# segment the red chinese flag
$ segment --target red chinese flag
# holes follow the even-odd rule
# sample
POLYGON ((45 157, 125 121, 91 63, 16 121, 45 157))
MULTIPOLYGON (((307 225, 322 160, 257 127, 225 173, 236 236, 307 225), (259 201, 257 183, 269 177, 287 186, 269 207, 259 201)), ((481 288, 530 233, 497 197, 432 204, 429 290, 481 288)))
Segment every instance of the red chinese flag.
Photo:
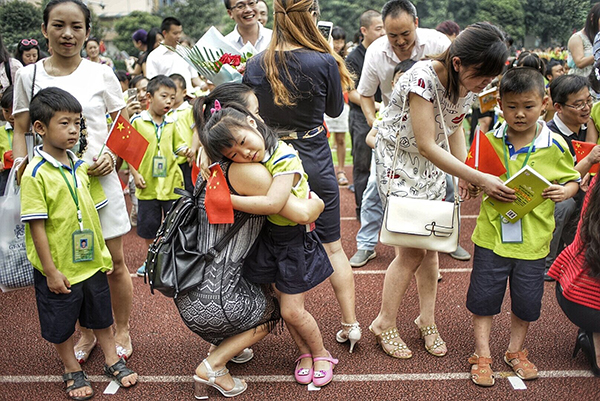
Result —
POLYGON ((466 164, 471 167, 482 172, 494 175, 498 177, 506 173, 506 169, 486 135, 479 129, 477 129, 475 139, 467 156, 466 164))
POLYGON ((191 176, 192 184, 195 185, 197 178, 200 173, 200 169, 198 165, 197 165, 195 161, 192 165, 191 172, 191 176))
MULTIPOLYGON (((574 149, 577 162, 579 162, 589 154, 596 145, 596 144, 592 143, 573 140, 572 143, 574 149)), ((600 167, 600 163, 596 163, 590 168, 589 173, 594 174, 598 173, 600 167)))
POLYGON ((11 150, 4 152, 4 169, 6 170, 10 170, 12 167, 14 163, 13 156, 13 151, 11 150))
POLYGON ((138 170, 141 162, 145 154, 149 143, 140 133, 135 130, 127 120, 120 114, 118 118, 114 123, 108 138, 106 145, 117 155, 127 162, 131 166, 138 170))
POLYGON ((229 224, 234 222, 234 214, 230 194, 226 180, 219 164, 215 163, 210 168, 211 175, 207 182, 206 189, 205 199, 204 203, 208 218, 210 224, 229 224))

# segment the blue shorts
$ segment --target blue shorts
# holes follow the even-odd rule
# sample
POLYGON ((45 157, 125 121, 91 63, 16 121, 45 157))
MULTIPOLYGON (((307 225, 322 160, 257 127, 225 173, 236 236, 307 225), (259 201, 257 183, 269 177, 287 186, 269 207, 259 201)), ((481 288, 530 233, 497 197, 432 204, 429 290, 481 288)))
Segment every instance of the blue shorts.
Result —
POLYGON ((113 324, 112 310, 110 292, 106 274, 99 272, 87 279, 71 286, 69 294, 55 294, 48 289, 46 276, 34 268, 34 284, 42 337, 51 343, 60 344, 68 340, 74 334, 76 321, 79 320, 81 326, 90 329, 106 329, 113 324))
POLYGON ((138 236, 144 239, 154 239, 163 219, 171 208, 175 201, 175 200, 164 201, 156 200, 144 200, 138 199, 138 208, 137 231, 138 236))
POLYGON ((475 315, 484 316, 496 315, 500 313, 504 295, 506 291, 507 281, 510 277, 511 312, 523 321, 531 322, 539 319, 544 286, 545 258, 534 260, 525 260, 500 257, 491 250, 475 245, 473 260, 473 270, 471 274, 466 305, 469 311, 475 315))
POLYGON ((316 135, 309 138, 290 140, 285 141, 296 149, 301 159, 305 172, 307 173, 310 190, 315 192, 323 201, 325 205, 324 210, 316 221, 316 231, 322 243, 330 243, 341 239, 340 228, 340 199, 339 188, 335 173, 333 162, 326 131, 322 130, 316 135))
POLYGON ((246 279, 257 284, 275 283, 277 290, 287 294, 297 294, 305 292, 321 283, 334 272, 326 252, 314 231, 307 233, 305 225, 289 226, 277 226, 267 220, 245 261, 243 268, 243 274, 246 279))

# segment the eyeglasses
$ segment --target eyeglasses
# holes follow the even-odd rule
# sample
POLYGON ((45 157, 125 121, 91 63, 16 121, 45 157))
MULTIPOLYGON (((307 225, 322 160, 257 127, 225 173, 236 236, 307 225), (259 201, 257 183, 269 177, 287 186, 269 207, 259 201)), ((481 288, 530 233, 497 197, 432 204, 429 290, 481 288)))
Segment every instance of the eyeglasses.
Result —
POLYGON ((38 45, 38 41, 35 39, 22 39, 20 42, 21 45, 27 46, 31 45, 36 46, 38 45))
POLYGON ((573 105, 565 104, 563 105, 572 108, 579 111, 583 110, 587 106, 591 108, 592 107, 594 103, 593 98, 588 98, 588 100, 584 102, 578 103, 573 105))
POLYGON ((242 11, 248 6, 252 8, 253 7, 257 4, 257 0, 250 0, 247 2, 241 2, 235 3, 237 4, 233 6, 232 9, 237 9, 238 11, 242 11))

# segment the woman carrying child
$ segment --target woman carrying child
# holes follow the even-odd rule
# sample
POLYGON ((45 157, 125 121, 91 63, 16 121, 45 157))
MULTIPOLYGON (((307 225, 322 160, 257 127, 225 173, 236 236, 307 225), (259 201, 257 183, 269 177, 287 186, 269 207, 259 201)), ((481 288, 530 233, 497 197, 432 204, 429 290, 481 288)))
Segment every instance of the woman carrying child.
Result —
MULTIPOLYGON (((339 189, 323 119, 324 114, 334 117, 339 116, 343 109, 344 101, 342 88, 352 88, 353 81, 341 57, 333 51, 316 26, 319 9, 317 0, 274 0, 274 23, 273 37, 268 49, 249 60, 243 81, 254 89, 258 98, 262 116, 268 126, 283 132, 280 137, 296 149, 307 174, 310 187, 325 203, 325 210, 316 222, 316 231, 328 255, 334 270, 330 280, 341 310, 341 328, 335 336, 339 343, 350 342, 350 352, 361 337, 361 330, 355 314, 355 290, 352 269, 341 244, 340 221, 340 204, 339 189)), ((311 358, 304 358, 300 366, 310 368, 311 358)))
MULTIPOLYGON (((119 111, 127 118, 121 87, 112 69, 104 65, 81 58, 81 50, 90 32, 91 24, 90 10, 79 0, 52 0, 46 6, 43 13, 42 33, 47 38, 49 47, 54 50, 51 56, 19 70, 15 78, 14 101, 15 128, 14 143, 14 153, 16 157, 26 155, 25 133, 30 127, 29 105, 32 94, 46 87, 58 87, 72 94, 83 105, 83 116, 87 119, 88 148, 82 159, 91 166, 87 173, 98 177, 109 202, 107 206, 99 211, 104 237, 112 258, 113 270, 108 276, 115 319, 115 339, 119 355, 127 359, 133 353, 129 329, 129 322, 133 293, 132 281, 124 259, 122 238, 131 228, 120 182, 115 169, 116 157, 107 148, 100 154, 108 134, 105 114, 109 113, 114 121, 119 111)), ((91 331, 82 328, 82 337, 74 348, 80 363, 85 362, 96 344, 96 339, 91 331)))

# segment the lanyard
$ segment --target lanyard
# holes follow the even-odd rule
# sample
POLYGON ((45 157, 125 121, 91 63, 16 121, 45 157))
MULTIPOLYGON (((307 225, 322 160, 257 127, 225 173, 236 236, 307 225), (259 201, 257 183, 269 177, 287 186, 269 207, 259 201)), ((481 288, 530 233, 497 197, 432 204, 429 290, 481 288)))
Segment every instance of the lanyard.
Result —
MULTIPOLYGON (((507 131, 508 126, 506 123, 502 137, 503 141, 503 151, 504 155, 505 165, 507 172, 506 171, 507 178, 510 178, 509 163, 507 151, 508 147, 506 143, 507 131)), ((530 157, 534 144, 536 138, 537 138, 539 126, 536 122, 536 130, 535 135, 533 139, 528 148, 527 154, 525 159, 521 168, 525 167, 530 157)))
POLYGON ((63 168, 59 164, 59 170, 65 182, 74 201, 77 208, 77 217, 79 224, 81 230, 83 231, 83 227, 82 214, 79 203, 77 189, 77 185, 75 169, 72 160, 70 160, 71 168, 71 173, 73 180, 74 187, 71 186, 65 175, 63 168))
POLYGON ((162 137, 162 132, 164 125, 165 127, 165 123, 164 119, 163 121, 160 125, 156 124, 152 119, 153 127, 154 125, 155 134, 157 141, 158 154, 160 155, 160 141, 162 137))
POLYGON ((12 150, 13 146, 13 137, 12 130, 6 130, 9 143, 9 149, 12 150))

